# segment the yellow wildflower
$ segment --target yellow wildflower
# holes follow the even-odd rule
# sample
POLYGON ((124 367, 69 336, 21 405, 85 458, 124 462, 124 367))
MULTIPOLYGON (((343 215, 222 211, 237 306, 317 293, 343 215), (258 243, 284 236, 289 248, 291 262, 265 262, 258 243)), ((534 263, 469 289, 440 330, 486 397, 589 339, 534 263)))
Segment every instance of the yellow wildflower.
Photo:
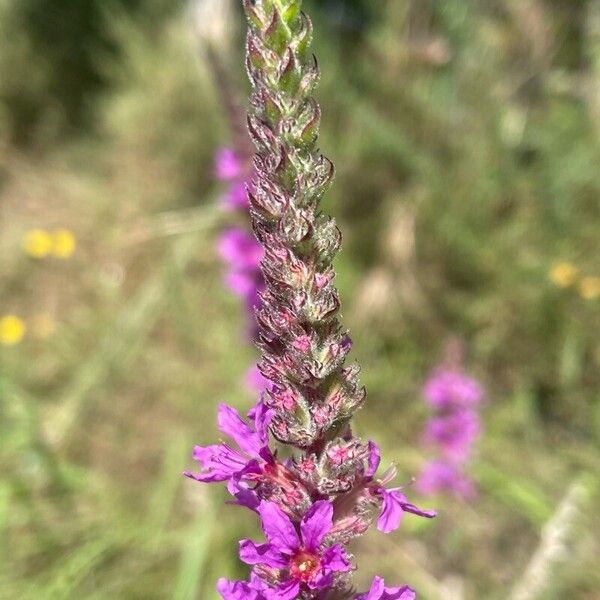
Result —
POLYGON ((34 229, 27 231, 23 239, 23 249, 28 255, 34 258, 44 258, 51 252, 52 246, 52 236, 47 232, 40 229, 34 229))
POLYGON ((25 324, 22 319, 14 315, 6 315, 0 319, 0 344, 8 346, 12 346, 21 342, 25 334, 26 328, 25 324))
POLYGON ((569 262, 564 261, 557 263, 550 269, 549 276, 552 282, 557 286, 563 288, 569 287, 575 283, 577 276, 578 270, 576 266, 569 262))
POLYGON ((586 276, 581 279, 579 283, 579 292, 582 298, 588 300, 592 300, 596 299, 600 297, 600 277, 596 276, 586 276))
POLYGON ((53 316, 48 313, 41 313, 32 317, 30 324, 31 335, 39 339, 45 339, 51 336, 55 332, 57 325, 53 316))
POLYGON ((52 235, 52 247, 51 252, 56 258, 67 259, 71 257, 75 251, 76 247, 76 240, 74 235, 70 230, 64 229, 55 231, 52 235))

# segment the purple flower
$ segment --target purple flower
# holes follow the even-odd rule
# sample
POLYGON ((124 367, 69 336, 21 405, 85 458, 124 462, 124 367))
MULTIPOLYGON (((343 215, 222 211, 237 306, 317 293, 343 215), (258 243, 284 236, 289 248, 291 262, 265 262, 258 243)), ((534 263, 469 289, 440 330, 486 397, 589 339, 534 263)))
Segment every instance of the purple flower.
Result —
POLYGON ((221 258, 229 264, 234 269, 242 271, 250 271, 255 272, 259 266, 260 262, 264 255, 264 250, 253 236, 244 230, 239 228, 232 228, 223 232, 219 238, 218 247, 218 251, 221 258))
POLYGON ((254 421, 254 429, 246 424, 241 418, 237 410, 225 404, 220 404, 218 412, 218 422, 219 430, 234 440, 240 450, 233 448, 224 442, 204 447, 194 446, 193 458, 201 464, 201 470, 197 473, 186 471, 183 475, 200 482, 213 482, 228 481, 230 492, 235 493, 240 491, 237 484, 245 475, 256 472, 270 455, 268 448, 268 427, 271 416, 271 411, 267 409, 262 402, 258 402, 256 406, 248 412, 248 417, 254 421))
POLYGON ((238 502, 259 514, 266 541, 260 544, 246 538, 240 542, 239 557, 253 569, 249 581, 218 580, 218 591, 225 600, 332 600, 338 598, 361 600, 412 600, 415 593, 407 587, 386 587, 382 578, 376 577, 367 593, 357 594, 352 586, 350 558, 345 549, 352 539, 368 530, 374 507, 379 507, 378 528, 388 533, 398 527, 404 512, 432 518, 434 511, 424 511, 409 502, 400 488, 385 488, 396 475, 394 467, 375 479, 380 460, 378 447, 353 435, 351 416, 364 403, 366 392, 359 379, 359 365, 345 363, 352 343, 339 318, 340 300, 332 262, 341 245, 341 234, 333 219, 323 213, 319 204, 334 174, 334 165, 317 150, 321 111, 312 93, 320 72, 315 61, 309 59, 310 18, 301 11, 300 0, 283 3, 279 0, 243 0, 248 22, 246 65, 253 87, 247 124, 255 152, 250 168, 250 157, 224 148, 217 156, 216 176, 228 182, 222 204, 237 210, 236 218, 248 217, 249 227, 226 230, 219 240, 219 253, 228 265, 226 280, 229 288, 242 297, 255 325, 253 337, 261 351, 260 370, 268 380, 261 394, 269 411, 261 403, 248 415, 255 425, 248 424, 230 407, 220 406, 218 427, 236 442, 233 447, 224 442, 209 447, 195 447, 194 456, 201 463, 200 473, 186 475, 201 482, 225 481, 238 502), (269 448, 267 428, 284 450, 284 460, 269 448))
POLYGON ((248 199, 246 190, 248 183, 245 181, 239 181, 230 185, 222 200, 224 207, 230 210, 235 210, 248 209, 248 199))
POLYGON ((428 420, 423 437, 424 442, 438 448, 439 457, 426 466, 417 481, 417 488, 423 494, 428 495, 447 490, 464 499, 475 497, 475 487, 470 479, 463 473, 463 466, 468 461, 474 441, 480 434, 481 427, 479 416, 475 409, 476 405, 482 401, 484 393, 481 385, 474 379, 464 374, 458 365, 453 368, 445 367, 436 370, 424 386, 423 394, 428 404, 435 408, 437 414, 428 420))
POLYGON ((220 255, 229 265, 230 269, 224 277, 226 285, 234 294, 243 298, 247 311, 253 316, 254 308, 260 305, 260 298, 259 294, 264 288, 264 283, 259 266, 264 253, 261 246, 251 234, 242 229, 232 228, 222 233, 219 240, 218 249, 220 255))
POLYGON ((259 544, 247 539, 240 542, 240 558, 249 565, 254 565, 258 574, 273 569, 278 574, 268 593, 269 600, 290 600, 297 597, 301 590, 323 590, 330 587, 336 574, 347 572, 352 568, 345 551, 341 545, 323 546, 323 540, 333 527, 333 506, 329 501, 321 500, 314 503, 301 520, 298 533, 297 528, 276 503, 262 501, 258 509, 267 543, 259 544))
POLYGON ((386 587, 384 584, 384 579, 376 575, 368 592, 359 594, 355 596, 355 600, 415 600, 416 596, 415 592, 409 586, 395 587, 386 587))
POLYGON ((437 445, 448 459, 455 461, 464 461, 469 455, 473 441, 480 434, 480 423, 478 415, 472 410, 462 409, 458 411, 432 418, 427 424, 424 436, 424 442, 437 445))
POLYGON ((443 491, 448 491, 465 500, 471 499, 475 497, 476 491, 472 481, 466 476, 462 472, 458 465, 446 462, 438 461, 433 461, 427 464, 416 483, 416 487, 419 492, 424 495, 433 495, 443 491))
POLYGON ((379 447, 373 441, 369 441, 369 450, 368 467, 365 474, 371 496, 381 499, 381 510, 377 522, 377 529, 384 533, 392 532, 398 528, 405 511, 426 518, 434 518, 437 513, 431 510, 423 510, 408 501, 407 497, 401 492, 401 487, 388 489, 383 486, 395 477, 397 471, 393 467, 386 472, 380 480, 372 480, 380 464, 380 454, 379 447))
POLYGON ((264 377, 258 368, 259 367, 255 364, 246 372, 245 381, 246 385, 251 391, 256 392, 261 392, 270 387, 270 381, 264 377))
POLYGON ((236 152, 230 148, 222 148, 217 151, 215 158, 215 174, 216 178, 222 181, 230 181, 239 178, 242 173, 242 163, 236 152))
POLYGON ((255 293, 257 288, 254 274, 243 271, 233 270, 225 274, 224 279, 227 288, 235 295, 249 300, 255 298, 255 293))
POLYGON ((424 387, 423 392, 425 398, 430 405, 437 408, 461 407, 470 407, 480 403, 483 397, 483 390, 478 381, 460 372, 447 369, 439 369, 429 378, 424 387))

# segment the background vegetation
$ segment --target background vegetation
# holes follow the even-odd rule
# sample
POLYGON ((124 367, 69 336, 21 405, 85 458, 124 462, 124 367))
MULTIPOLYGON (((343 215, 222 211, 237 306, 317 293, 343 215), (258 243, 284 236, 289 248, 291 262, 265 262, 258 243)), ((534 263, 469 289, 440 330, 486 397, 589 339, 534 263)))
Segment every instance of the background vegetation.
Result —
MULTIPOLYGON (((485 433, 471 469, 481 494, 470 506, 447 497, 424 500, 442 513, 433 523, 408 519, 395 536, 369 535, 356 544, 361 585, 377 570, 394 581, 410 581, 425 599, 600 599, 600 520, 597 513, 600 428, 600 241, 600 3, 596 0, 325 0, 308 4, 316 24, 315 49, 322 65, 323 149, 337 164, 337 181, 325 204, 345 233, 344 249, 337 263, 346 324, 351 328, 370 397, 356 424, 361 433, 378 439, 407 482, 428 458, 418 442, 427 413, 419 388, 452 334, 467 342, 469 369, 486 384, 485 433)), ((214 238, 231 217, 217 208, 221 189, 212 176, 213 153, 232 137, 205 50, 210 34, 186 3, 161 0, 70 1, 0 0, 0 316, 15 315, 26 326, 23 338, 5 323, 0 355, 0 599, 215 599, 214 579, 243 573, 235 554, 237 538, 254 532, 243 512, 223 504, 225 495, 181 478, 193 444, 214 440, 216 402, 250 405, 242 377, 255 352, 242 344, 243 318, 238 302, 223 289, 214 238), (76 237, 76 248, 43 245, 65 229, 76 237)), ((242 18, 236 11, 218 35, 218 47, 242 98, 248 93, 242 67, 242 18)))

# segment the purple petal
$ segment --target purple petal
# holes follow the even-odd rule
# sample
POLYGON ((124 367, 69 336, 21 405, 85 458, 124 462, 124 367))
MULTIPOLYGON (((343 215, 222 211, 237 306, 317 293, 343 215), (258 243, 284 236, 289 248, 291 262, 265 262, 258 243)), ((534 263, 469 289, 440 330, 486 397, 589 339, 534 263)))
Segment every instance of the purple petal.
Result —
POLYGON ((225 275, 224 280, 226 286, 234 295, 249 299, 246 301, 250 303, 250 298, 254 298, 256 294, 256 285, 254 276, 246 272, 234 270, 225 275))
POLYGON ((258 511, 260 515, 263 530, 268 541, 274 546, 286 554, 291 555, 300 547, 300 541, 295 528, 288 516, 282 511, 276 503, 263 501, 260 505, 258 511))
POLYGON ((248 198, 246 188, 246 182, 242 181, 232 185, 222 200, 226 208, 235 210, 236 209, 243 209, 248 207, 248 198))
POLYGON ((462 406, 464 407, 477 405, 483 398, 484 392, 479 382, 459 371, 440 369, 433 373, 426 383, 423 390, 423 394, 428 403, 433 406, 438 408, 457 407, 462 406))
POLYGON ((354 600, 416 600, 416 592, 407 586, 397 587, 385 587, 383 578, 376 576, 373 581, 369 592, 356 595, 354 600))
POLYGON ((455 464, 438 461, 431 461, 423 470, 416 483, 416 488, 420 494, 427 496, 436 494, 443 491, 448 491, 465 500, 470 500, 476 496, 476 490, 474 484, 468 476, 464 474, 459 466, 455 464))
POLYGON ((246 539, 239 542, 239 556, 241 560, 247 564, 252 565, 260 564, 275 568, 283 568, 287 566, 289 562, 288 558, 281 554, 279 550, 270 544, 255 544, 252 540, 246 539))
POLYGON ((193 455, 194 459, 199 461, 203 471, 196 473, 186 471, 184 475, 201 482, 212 482, 225 481, 231 477, 246 466, 247 460, 237 452, 225 444, 220 444, 204 447, 195 445, 193 455))
POLYGON ((377 523, 377 529, 385 534, 395 530, 399 527, 403 514, 403 512, 400 504, 393 493, 391 493, 384 489, 381 493, 383 499, 382 508, 377 523))
POLYGON ((384 533, 388 533, 397 529, 399 526, 404 512, 410 512, 416 515, 428 518, 432 518, 436 516, 436 511, 424 511, 412 504, 408 503, 406 497, 402 494, 398 488, 387 490, 382 488, 380 492, 383 500, 382 509, 377 522, 377 528, 384 533))
POLYGON ((379 466, 380 462, 380 450, 377 444, 369 439, 368 445, 369 447, 368 468, 366 472, 366 476, 372 478, 376 472, 379 466))
POLYGON ((268 441, 268 430, 273 414, 273 410, 268 408, 261 399, 248 413, 248 417, 253 419, 255 426, 255 430, 263 446, 267 445, 268 441))
POLYGON ((259 457, 267 463, 269 464, 273 464, 274 462, 274 457, 272 452, 268 446, 264 446, 259 452, 259 457))
POLYGON ((234 269, 244 272, 254 272, 258 269, 260 262, 264 255, 264 250, 253 235, 244 229, 236 227, 225 230, 220 236, 218 240, 217 249, 220 257, 234 269))
POLYGON ((242 451, 252 457, 257 457, 262 445, 258 435, 242 420, 237 410, 225 404, 220 404, 218 411, 218 422, 219 430, 233 439, 238 445, 242 451))
POLYGON ((240 159, 237 154, 233 149, 224 147, 217 151, 215 157, 215 175, 217 179, 224 181, 235 179, 240 176, 242 168, 242 164, 240 159))
POLYGON ((368 594, 365 594, 366 600, 379 600, 384 593, 385 589, 384 579, 378 576, 375 576, 369 591, 368 594))
POLYGON ((391 492, 397 492, 401 507, 404 512, 408 512, 413 514, 419 516, 426 518, 434 518, 437 514, 437 512, 433 510, 424 510, 419 508, 415 505, 409 502, 405 496, 396 490, 388 490, 391 492))
POLYGON ((253 590, 247 582, 241 581, 231 581, 224 578, 218 579, 217 590, 221 595, 224 600, 260 600, 260 597, 257 592, 253 590))
POLYGON ((456 412, 431 419, 427 425, 424 437, 426 442, 440 446, 445 456, 454 461, 464 461, 468 456, 474 441, 479 436, 481 428, 479 417, 475 411, 468 409, 462 409, 456 412))
POLYGON ((245 378, 245 382, 248 388, 253 391, 257 392, 261 392, 268 388, 271 382, 266 378, 262 374, 259 369, 257 365, 253 365, 247 372, 245 378))
POLYGON ((403 587, 387 588, 382 600, 416 600, 416 593, 413 589, 408 586, 401 586, 403 587))
POLYGON ((266 589, 262 592, 267 600, 296 600, 300 592, 300 586, 298 581, 290 580, 281 584, 276 588, 266 589))
POLYGON ((347 553, 341 545, 337 544, 327 549, 323 554, 321 563, 323 570, 333 572, 346 572, 352 570, 352 565, 349 560, 347 553))
POLYGON ((258 507, 260 503, 260 500, 258 496, 253 490, 240 488, 232 494, 235 498, 235 501, 231 501, 228 503, 248 508, 254 512, 258 512, 258 507))
POLYGON ((258 592, 263 592, 267 591, 272 588, 263 580, 258 576, 256 572, 252 571, 250 575, 250 588, 258 592))
POLYGON ((304 548, 314 552, 317 552, 325 536, 333 527, 333 505, 328 501, 322 500, 314 503, 304 516, 301 522, 301 531, 304 548))
POLYGON ((227 489, 230 494, 234 496, 242 489, 247 489, 248 487, 247 481, 252 481, 256 479, 255 476, 264 473, 262 468, 257 460, 250 460, 243 468, 231 476, 227 484, 227 489))
POLYGON ((321 572, 321 574, 312 579, 307 582, 308 587, 313 590, 322 590, 329 589, 333 582, 333 576, 332 572, 321 572))

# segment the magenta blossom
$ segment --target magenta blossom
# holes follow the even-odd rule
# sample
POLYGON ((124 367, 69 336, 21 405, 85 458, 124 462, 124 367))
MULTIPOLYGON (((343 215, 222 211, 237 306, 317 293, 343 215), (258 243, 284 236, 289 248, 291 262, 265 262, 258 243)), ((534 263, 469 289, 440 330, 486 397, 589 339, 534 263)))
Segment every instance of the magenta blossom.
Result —
POLYGON ((222 197, 221 202, 224 208, 235 211, 242 210, 249 210, 246 188, 251 182, 251 172, 246 167, 242 159, 235 150, 228 148, 222 148, 217 151, 215 158, 215 175, 218 180, 228 182, 228 187, 225 193, 222 197))
POLYGON ((244 230, 237 228, 232 228, 223 232, 219 239, 218 248, 219 254, 223 260, 229 264, 233 269, 240 270, 250 270, 254 271, 259 267, 260 262, 264 255, 264 250, 252 235, 244 230))
POLYGON ((222 181, 229 181, 237 179, 243 175, 243 167, 241 159, 233 149, 224 147, 218 150, 215 157, 215 174, 216 178, 222 181))
POLYGON ((248 184, 244 181, 239 181, 230 185, 226 193, 222 198, 222 203, 225 208, 232 211, 239 210, 248 210, 248 204, 247 193, 246 189, 248 184))
POLYGON ((424 387, 423 393, 427 402, 432 406, 440 409, 454 407, 471 407, 481 402, 483 395, 483 389, 477 380, 466 375, 461 372, 442 368, 437 370, 428 380, 424 387))
POLYGON ((369 591, 355 596, 355 600, 415 600, 416 596, 415 592, 409 586, 395 587, 386 587, 384 584, 384 579, 378 576, 376 576, 373 581, 369 591))
POLYGON ((245 382, 248 389, 254 392, 261 392, 270 387, 270 381, 264 377, 258 368, 256 364, 246 371, 245 382))
POLYGON ((393 467, 386 472, 380 480, 374 480, 373 477, 380 465, 380 453, 378 445, 372 441, 369 441, 369 452, 368 467, 365 474, 370 494, 382 500, 381 509, 377 522, 377 528, 384 533, 388 533, 398 529, 404 513, 408 512, 426 518, 432 518, 436 516, 436 512, 431 510, 422 510, 410 502, 402 492, 400 487, 388 489, 383 486, 395 477, 397 470, 393 467))
POLYGON ((462 410, 432 418, 427 424, 424 436, 425 443, 437 445, 448 459, 455 461, 464 461, 470 453, 472 444, 480 432, 480 423, 478 415, 472 410, 462 410))
POLYGON ((481 431, 480 418, 476 408, 483 398, 483 388, 476 380, 463 373, 459 361, 453 360, 453 368, 447 366, 437 369, 424 385, 423 394, 427 403, 434 408, 435 412, 426 425, 423 437, 423 441, 437 450, 438 456, 426 465, 417 481, 417 488, 422 494, 429 495, 443 491, 452 492, 458 497, 466 500, 476 496, 474 484, 463 470, 471 455, 473 445, 481 431))
POLYGON ((273 502, 261 502, 258 510, 267 543, 257 544, 248 539, 240 541, 240 557, 245 563, 255 566, 255 573, 262 579, 261 573, 268 574, 267 581, 271 589, 267 593, 269 600, 291 600, 298 597, 300 591, 328 589, 332 584, 336 575, 350 571, 352 567, 344 548, 338 544, 327 546, 322 542, 333 527, 333 506, 329 501, 322 500, 314 503, 301 520, 298 531, 288 516, 273 502))
POLYGON ((459 465, 447 462, 438 461, 434 461, 427 464, 416 483, 416 488, 422 495, 433 495, 442 492, 450 492, 465 500, 473 499, 476 495, 475 487, 473 483, 462 471, 459 465))
POLYGON ((239 557, 253 568, 247 581, 218 580, 218 592, 226 600, 411 600, 415 594, 407 587, 386 587, 382 579, 376 577, 369 591, 358 595, 353 586, 348 543, 369 529, 376 509, 380 510, 377 527, 386 532, 397 528, 405 511, 429 518, 436 513, 421 510, 407 500, 400 488, 385 488, 395 475, 395 468, 375 479, 380 460, 378 447, 360 439, 353 431, 352 416, 366 401, 366 390, 359 379, 360 365, 345 362, 351 348, 351 340, 340 319, 340 296, 335 284, 334 258, 341 246, 341 234, 334 219, 323 213, 320 203, 335 173, 334 165, 319 152, 318 136, 321 113, 313 94, 320 70, 309 47, 312 34, 311 20, 302 10, 302 0, 242 0, 248 23, 246 65, 252 84, 247 128, 254 148, 254 157, 242 156, 241 172, 233 154, 220 155, 221 171, 229 189, 223 204, 235 203, 245 186, 248 202, 241 202, 235 216, 240 225, 246 215, 250 221, 247 228, 226 232, 220 243, 220 253, 228 264, 228 286, 244 298, 255 327, 253 338, 262 352, 257 366, 269 382, 262 394, 272 416, 259 418, 265 408, 253 412, 254 428, 226 409, 219 427, 233 438, 239 449, 223 443, 194 451, 201 464, 200 474, 187 474, 200 481, 226 481, 237 502, 259 513, 266 541, 260 544, 247 539, 240 541, 239 557), (261 250, 251 243, 250 232, 254 234, 261 250))
MULTIPOLYGON (((217 585, 217 590, 225 600, 268 600, 281 597, 273 594, 273 590, 252 572, 250 582, 238 581, 230 581, 224 578, 220 579, 217 585)), ((408 586, 392 587, 386 587, 382 577, 376 576, 373 581, 368 592, 355 594, 352 600, 416 600, 416 595, 413 589, 408 586)), ((316 600, 327 600, 330 594, 326 591, 317 592, 316 600)))
POLYGON ((264 282, 259 268, 260 262, 264 254, 262 247, 250 233, 240 228, 232 228, 223 232, 219 238, 218 249, 220 256, 228 264, 229 269, 224 278, 227 286, 234 294, 243 298, 248 313, 253 315, 254 309, 260 305, 259 293, 264 289, 264 282))
POLYGON ((251 573, 250 582, 242 581, 231 581, 224 578, 219 579, 217 586, 217 590, 221 595, 224 600, 268 600, 264 593, 268 591, 268 586, 253 573, 251 573))
POLYGON ((220 578, 217 583, 217 590, 221 595, 224 600, 264 600, 264 596, 256 590, 252 588, 251 584, 243 581, 231 581, 224 578, 220 578))
POLYGON ((240 449, 236 450, 224 442, 204 447, 194 446, 193 458, 201 464, 201 470, 197 473, 186 471, 183 475, 200 482, 215 482, 228 481, 230 492, 239 491, 235 485, 237 481, 249 473, 254 471, 271 456, 268 447, 268 427, 272 412, 265 407, 264 403, 260 402, 248 412, 248 417, 254 421, 254 428, 245 423, 241 418, 237 410, 225 404, 220 405, 218 411, 218 422, 219 430, 233 439, 240 449))

